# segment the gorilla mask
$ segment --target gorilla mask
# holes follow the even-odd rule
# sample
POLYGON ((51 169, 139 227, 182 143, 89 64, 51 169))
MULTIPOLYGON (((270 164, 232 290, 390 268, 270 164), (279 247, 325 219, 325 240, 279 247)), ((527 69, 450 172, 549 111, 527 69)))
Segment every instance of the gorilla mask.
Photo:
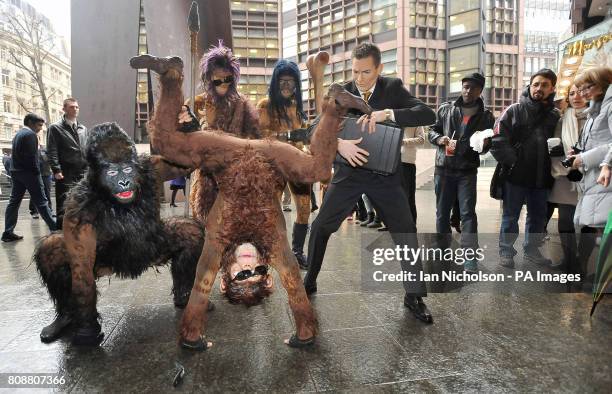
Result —
POLYGON ((124 131, 115 123, 103 123, 91 129, 87 144, 87 160, 90 167, 90 176, 95 177, 94 182, 116 202, 120 204, 129 204, 137 198, 139 181, 137 176, 139 172, 137 166, 137 156, 134 143, 124 131))

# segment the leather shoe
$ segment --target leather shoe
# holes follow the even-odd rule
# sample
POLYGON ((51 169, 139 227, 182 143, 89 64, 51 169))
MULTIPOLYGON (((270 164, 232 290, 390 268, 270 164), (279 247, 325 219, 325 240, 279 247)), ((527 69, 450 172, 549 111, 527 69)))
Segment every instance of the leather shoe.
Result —
POLYGON ((426 305, 423 301, 421 297, 406 295, 404 298, 404 304, 414 315, 418 319, 428 324, 433 323, 433 318, 429 310, 426 305))
POLYGON ((59 338, 67 327, 69 327, 72 322, 71 316, 67 314, 58 314, 53 322, 41 330, 40 337, 41 341, 45 343, 49 343, 54 341, 59 338))
POLYGON ((101 330, 100 324, 96 321, 92 324, 85 325, 76 329, 75 334, 72 340, 72 344, 76 346, 97 346, 102 342, 104 338, 104 334, 101 330))
POLYGON ((313 294, 317 292, 317 286, 316 284, 312 285, 308 285, 306 284, 304 285, 307 296, 313 294))
POLYGON ((14 233, 4 233, 1 238, 2 241, 5 242, 11 242, 21 240, 23 239, 23 236, 18 235, 14 233))
POLYGON ((382 227, 382 223, 377 221, 373 221, 373 222, 365 226, 368 228, 380 228, 382 227))

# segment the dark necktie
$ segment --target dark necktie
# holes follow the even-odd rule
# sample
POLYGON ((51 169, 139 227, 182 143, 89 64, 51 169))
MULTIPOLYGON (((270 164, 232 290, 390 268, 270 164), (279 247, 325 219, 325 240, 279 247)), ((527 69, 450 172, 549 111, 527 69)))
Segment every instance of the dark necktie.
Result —
POLYGON ((370 97, 372 93, 369 91, 367 91, 363 93, 363 99, 367 102, 368 102, 370 97))

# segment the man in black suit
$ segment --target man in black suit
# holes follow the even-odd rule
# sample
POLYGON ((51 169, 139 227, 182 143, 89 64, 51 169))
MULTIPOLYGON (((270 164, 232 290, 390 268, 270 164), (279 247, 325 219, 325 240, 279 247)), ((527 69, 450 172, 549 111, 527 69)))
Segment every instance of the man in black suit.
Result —
MULTIPOLYGON (((357 146, 360 140, 345 141, 339 140, 338 151, 351 165, 336 164, 333 178, 322 203, 319 214, 312 225, 308 251, 308 271, 304 279, 306 293, 311 294, 317 291, 316 279, 321 267, 329 237, 336 231, 363 193, 367 195, 383 219, 396 243, 417 247, 416 228, 414 220, 410 211, 408 199, 401 185, 401 174, 397 172, 388 176, 382 175, 360 168, 367 160, 368 152, 357 146)), ((349 92, 362 96, 375 111, 370 115, 362 115, 357 122, 373 133, 377 122, 392 121, 403 127, 431 125, 436 121, 435 112, 408 92, 400 79, 379 76, 383 69, 380 50, 374 45, 369 43, 362 43, 353 50, 352 55, 353 80, 344 86, 349 92)), ((426 295, 425 283, 418 281, 411 282, 405 281, 404 288, 406 292, 404 303, 414 314, 417 318, 428 323, 432 323, 432 316, 421 298, 426 295)), ((402 270, 415 273, 423 269, 419 260, 413 265, 406 261, 402 261, 402 270)))
POLYGON ((30 113, 24 117, 24 126, 15 136, 12 143, 12 163, 11 167, 12 185, 11 195, 5 213, 5 227, 1 240, 5 242, 10 242, 23 239, 23 237, 14 233, 18 218, 18 213, 21 202, 27 189, 36 208, 52 232, 56 229, 56 224, 51 215, 47 200, 44 193, 43 184, 40 173, 37 135, 42 129, 44 121, 40 116, 30 113))
POLYGON ((56 207, 58 227, 61 229, 63 220, 64 210, 64 203, 68 193, 73 185, 79 181, 83 175, 86 168, 86 163, 84 155, 84 148, 86 143, 87 133, 87 128, 77 121, 79 110, 78 101, 73 98, 66 98, 63 104, 64 115, 61 120, 53 124, 49 127, 47 139, 47 151, 50 164, 56 184, 56 207))

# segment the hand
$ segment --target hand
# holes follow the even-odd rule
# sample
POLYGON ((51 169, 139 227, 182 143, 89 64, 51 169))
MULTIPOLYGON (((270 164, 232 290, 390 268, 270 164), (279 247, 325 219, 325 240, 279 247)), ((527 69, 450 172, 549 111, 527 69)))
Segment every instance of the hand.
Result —
POLYGON ((602 185, 607 188, 610 184, 611 172, 612 172, 610 166, 606 165, 602 165, 601 171, 597 180, 597 183, 602 185))
POLYGON ((193 119, 190 109, 187 109, 183 108, 179 114, 178 118, 178 122, 181 123, 190 123, 193 119))
POLYGON ((572 168, 574 169, 578 169, 582 166, 583 162, 580 154, 576 155, 571 155, 568 157, 574 157, 574 160, 572 164, 572 168))
POLYGON ((492 138, 485 138, 483 141, 483 151, 488 150, 490 147, 492 143, 492 138))
POLYGON ((54 179, 59 180, 63 180, 64 178, 63 174, 61 173, 63 172, 59 172, 54 174, 54 179))
POLYGON ((364 165, 367 161, 367 156, 369 156, 369 153, 363 149, 357 146, 362 140, 362 138, 355 140, 348 140, 338 139, 338 153, 348 161, 351 166, 355 167, 364 165))
POLYGON ((387 118, 385 111, 375 111, 368 115, 364 115, 359 118, 356 123, 358 124, 362 124, 362 129, 361 127, 362 132, 365 131, 366 126, 368 127, 368 131, 371 135, 375 131, 376 123, 385 121, 387 118))
POLYGON ((439 138, 437 142, 439 144, 437 145, 443 146, 448 145, 450 142, 450 138, 447 136, 443 136, 439 138))

